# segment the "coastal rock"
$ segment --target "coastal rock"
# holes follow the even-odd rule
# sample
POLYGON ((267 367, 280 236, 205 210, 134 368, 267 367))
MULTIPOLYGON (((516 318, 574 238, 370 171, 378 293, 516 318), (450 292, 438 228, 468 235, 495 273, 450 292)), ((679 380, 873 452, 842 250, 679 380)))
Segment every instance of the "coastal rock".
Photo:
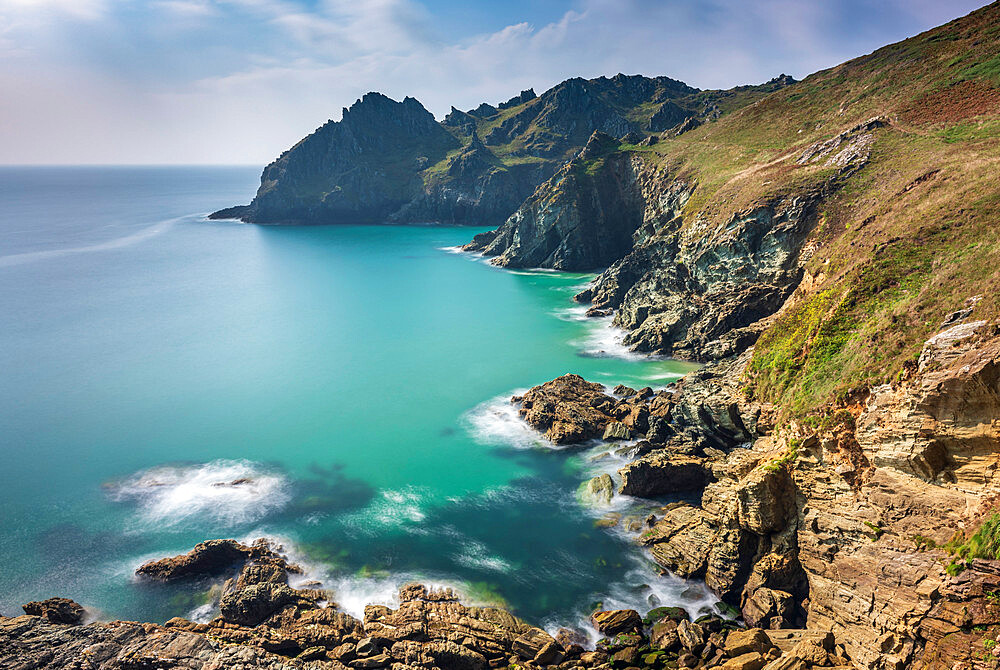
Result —
POLYGON ((513 398, 511 402, 520 403, 519 414, 534 428, 544 433, 546 437, 556 444, 573 444, 600 437, 613 417, 610 413, 616 403, 615 399, 605 394, 603 385, 586 382, 580 375, 568 374, 531 389, 522 396, 513 398))
POLYGON ((76 625, 81 623, 85 614, 84 608, 73 600, 62 598, 50 598, 43 601, 33 601, 22 606, 23 611, 28 615, 44 617, 50 623, 76 625))
POLYGON ((245 588, 223 596, 220 605, 220 613, 223 619, 229 622, 250 627, 256 626, 286 606, 298 602, 300 597, 297 592, 286 585, 267 582, 249 585, 245 588))
POLYGON ((642 617, 634 610, 611 610, 609 611, 600 611, 594 612, 591 616, 591 622, 596 629, 601 633, 605 635, 612 636, 621 633, 642 629, 642 617))
POLYGON ((136 574, 160 581, 172 581, 201 576, 217 576, 246 561, 256 552, 253 548, 231 539, 200 542, 188 554, 147 562, 137 569, 136 574))
POLYGON ((629 184, 635 181, 639 164, 626 155, 613 153, 619 145, 618 139, 595 131, 577 158, 567 164, 535 191, 497 231, 489 243, 480 248, 475 243, 465 248, 495 257, 492 262, 503 267, 546 267, 563 270, 586 271, 606 266, 626 254, 632 248, 632 234, 641 225, 643 204, 629 184))
POLYGON ((711 471, 704 458, 669 454, 659 450, 636 460, 618 470, 622 482, 618 494, 650 498, 674 493, 703 490, 712 478, 711 471))
POLYGON ((584 498, 597 504, 608 505, 610 504, 614 495, 614 482, 609 474, 602 474, 587 481, 582 487, 582 494, 584 498))

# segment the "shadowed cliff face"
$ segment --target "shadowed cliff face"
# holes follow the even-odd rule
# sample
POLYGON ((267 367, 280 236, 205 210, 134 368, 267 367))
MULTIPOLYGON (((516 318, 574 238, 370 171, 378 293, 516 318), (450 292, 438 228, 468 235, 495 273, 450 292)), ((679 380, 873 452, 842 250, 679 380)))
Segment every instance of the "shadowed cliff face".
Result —
POLYGON ((416 99, 407 98, 398 103, 380 94, 370 93, 344 112, 342 121, 328 123, 290 149, 264 170, 260 190, 244 215, 248 221, 267 223, 318 223, 347 219, 357 222, 381 222, 420 192, 423 185, 418 173, 421 169, 442 159, 448 151, 460 147, 458 140, 438 124, 416 99))
POLYGON ((726 91, 700 91, 670 78, 616 75, 612 78, 570 79, 537 96, 530 89, 495 107, 485 103, 467 113, 453 109, 440 124, 412 97, 398 103, 378 93, 369 93, 344 112, 342 121, 327 123, 265 168, 258 193, 250 205, 233 207, 214 213, 210 218, 237 218, 256 223, 309 224, 384 222, 427 222, 499 225, 585 144, 595 130, 620 138, 633 133, 638 140, 668 122, 707 115, 718 116, 720 108, 735 109, 773 90, 778 79, 758 87, 743 87, 726 91))

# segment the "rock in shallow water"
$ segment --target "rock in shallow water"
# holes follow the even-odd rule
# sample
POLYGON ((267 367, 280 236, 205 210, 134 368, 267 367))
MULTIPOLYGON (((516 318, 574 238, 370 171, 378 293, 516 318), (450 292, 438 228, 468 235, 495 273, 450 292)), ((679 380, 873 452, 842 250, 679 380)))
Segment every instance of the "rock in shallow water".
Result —
POLYGON ((34 601, 26 604, 21 607, 27 615, 41 616, 53 623, 77 625, 82 622, 85 612, 84 608, 73 600, 62 598, 50 598, 43 601, 34 601))

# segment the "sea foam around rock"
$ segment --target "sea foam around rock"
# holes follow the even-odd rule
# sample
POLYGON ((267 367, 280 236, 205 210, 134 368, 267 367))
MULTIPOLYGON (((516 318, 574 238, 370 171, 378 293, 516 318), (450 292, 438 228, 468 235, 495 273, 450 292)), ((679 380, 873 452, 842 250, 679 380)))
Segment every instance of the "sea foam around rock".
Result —
POLYGON ((191 465, 159 466, 142 471, 122 481, 108 485, 109 496, 116 501, 137 504, 142 521, 168 527, 191 520, 203 520, 232 526, 254 522, 285 506, 290 499, 289 486, 284 476, 267 470, 259 464, 245 460, 218 460, 207 463, 191 465))

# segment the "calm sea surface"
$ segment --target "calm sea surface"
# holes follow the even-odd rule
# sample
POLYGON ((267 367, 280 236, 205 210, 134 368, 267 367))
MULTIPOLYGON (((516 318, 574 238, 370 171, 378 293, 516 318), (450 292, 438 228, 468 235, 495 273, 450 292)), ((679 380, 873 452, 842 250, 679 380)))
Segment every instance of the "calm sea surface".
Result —
POLYGON ((573 622, 599 600, 608 605, 707 604, 701 587, 656 575, 628 536, 594 525, 607 511, 577 499, 579 482, 621 464, 616 459, 590 460, 601 448, 551 450, 520 423, 506 399, 516 391, 572 371, 601 383, 664 386, 688 368, 679 363, 628 357, 605 321, 584 320, 571 296, 590 280, 589 275, 504 271, 452 250, 480 229, 409 226, 264 227, 204 220, 208 211, 251 199, 259 168, 0 168, 0 614, 17 614, 21 602, 58 595, 71 597, 109 617, 163 621, 172 616, 212 616, 203 585, 154 587, 131 578, 134 568, 149 558, 180 553, 206 538, 275 536, 325 585, 344 608, 357 614, 366 602, 390 602, 397 585, 412 578, 454 586, 475 602, 504 602, 521 616, 550 625, 573 622))

